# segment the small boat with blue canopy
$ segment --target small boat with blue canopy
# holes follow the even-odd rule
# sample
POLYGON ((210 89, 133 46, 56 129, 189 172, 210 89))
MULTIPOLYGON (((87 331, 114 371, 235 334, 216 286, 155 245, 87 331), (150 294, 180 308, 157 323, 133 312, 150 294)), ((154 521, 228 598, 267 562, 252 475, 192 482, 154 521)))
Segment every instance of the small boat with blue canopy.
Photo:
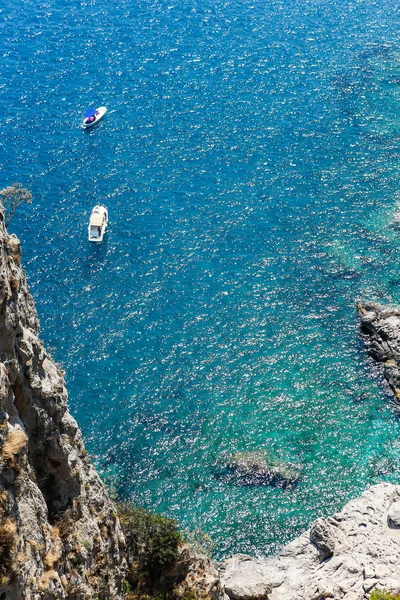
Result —
POLYGON ((83 128, 87 129, 92 127, 96 125, 104 116, 107 111, 107 108, 103 106, 96 109, 92 108, 88 108, 84 114, 83 128))

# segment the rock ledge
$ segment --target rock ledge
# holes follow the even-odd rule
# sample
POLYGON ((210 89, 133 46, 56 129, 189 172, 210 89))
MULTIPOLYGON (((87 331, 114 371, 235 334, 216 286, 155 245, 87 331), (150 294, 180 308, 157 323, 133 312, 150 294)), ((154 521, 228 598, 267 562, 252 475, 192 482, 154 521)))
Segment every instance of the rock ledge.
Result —
POLYGON ((400 593, 400 486, 383 483, 370 488, 357 499, 348 503, 340 513, 326 519, 319 518, 308 531, 284 548, 279 556, 266 559, 255 559, 245 555, 234 555, 220 566, 221 584, 226 596, 232 600, 320 600, 330 598, 336 600, 362 600, 368 598, 371 591, 376 588, 383 588, 396 593, 400 593))

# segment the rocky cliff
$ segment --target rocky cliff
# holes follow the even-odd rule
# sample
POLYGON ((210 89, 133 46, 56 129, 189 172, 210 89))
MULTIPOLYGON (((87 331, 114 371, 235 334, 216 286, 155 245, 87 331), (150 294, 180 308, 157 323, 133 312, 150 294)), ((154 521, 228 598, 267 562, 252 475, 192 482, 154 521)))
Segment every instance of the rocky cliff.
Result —
POLYGON ((88 459, 79 428, 67 409, 67 394, 62 373, 46 351, 38 336, 39 326, 35 307, 20 265, 21 252, 18 238, 5 232, 3 216, 0 212, 0 600, 118 599, 123 569, 123 539, 117 514, 104 486, 88 459))
POLYGON ((384 306, 372 302, 368 303, 359 303, 357 306, 361 322, 361 328, 370 353, 376 361, 383 363, 384 367, 384 374, 389 384, 397 399, 400 401, 400 310, 395 308, 384 306))

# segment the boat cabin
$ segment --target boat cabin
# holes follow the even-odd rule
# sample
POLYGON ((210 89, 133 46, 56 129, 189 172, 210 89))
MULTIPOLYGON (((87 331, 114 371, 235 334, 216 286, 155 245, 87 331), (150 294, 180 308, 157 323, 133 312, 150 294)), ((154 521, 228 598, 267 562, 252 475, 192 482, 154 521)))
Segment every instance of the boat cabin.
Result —
POLYGON ((90 238, 93 239, 97 239, 101 237, 103 224, 104 224, 105 218, 104 214, 99 213, 95 213, 91 215, 90 220, 90 238))

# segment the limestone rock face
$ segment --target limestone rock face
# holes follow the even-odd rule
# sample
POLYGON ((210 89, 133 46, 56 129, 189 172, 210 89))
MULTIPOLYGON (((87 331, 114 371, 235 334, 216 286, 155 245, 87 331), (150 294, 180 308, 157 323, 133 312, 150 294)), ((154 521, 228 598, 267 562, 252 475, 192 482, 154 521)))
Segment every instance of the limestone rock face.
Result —
POLYGON ((184 597, 187 595, 187 590, 191 590, 195 595, 198 600, 217 600, 220 596, 221 591, 219 574, 217 566, 209 557, 196 551, 188 545, 185 545, 180 548, 180 553, 177 561, 173 568, 168 571, 169 589, 175 584, 174 591, 175 598, 184 597))
POLYGON ((221 570, 225 591, 228 596, 234 600, 260 600, 267 597, 271 592, 274 587, 280 586, 283 582, 285 577, 284 572, 279 570, 273 559, 268 561, 258 560, 246 555, 236 555, 221 565, 221 570))
POLYGON ((120 598, 124 541, 116 511, 103 484, 88 459, 77 423, 68 411, 66 390, 63 375, 46 351, 38 336, 39 326, 35 307, 20 265, 21 251, 17 236, 7 234, 0 212, 0 598, 9 600, 110 599, 120 598))
POLYGON ((358 311, 360 316, 361 328, 364 334, 369 351, 372 356, 376 361, 384 363, 384 374, 398 401, 400 401, 400 310, 370 302, 372 303, 358 303, 358 311))
POLYGON ((265 559, 256 559, 243 555, 234 556, 222 563, 220 570, 222 591, 232 600, 320 600, 324 599, 345 600, 365 600, 374 588, 383 588, 400 594, 400 531, 397 524, 400 496, 400 487, 384 482, 369 489, 359 498, 348 503, 340 513, 326 519, 318 519, 308 531, 284 548, 279 556, 265 559))

